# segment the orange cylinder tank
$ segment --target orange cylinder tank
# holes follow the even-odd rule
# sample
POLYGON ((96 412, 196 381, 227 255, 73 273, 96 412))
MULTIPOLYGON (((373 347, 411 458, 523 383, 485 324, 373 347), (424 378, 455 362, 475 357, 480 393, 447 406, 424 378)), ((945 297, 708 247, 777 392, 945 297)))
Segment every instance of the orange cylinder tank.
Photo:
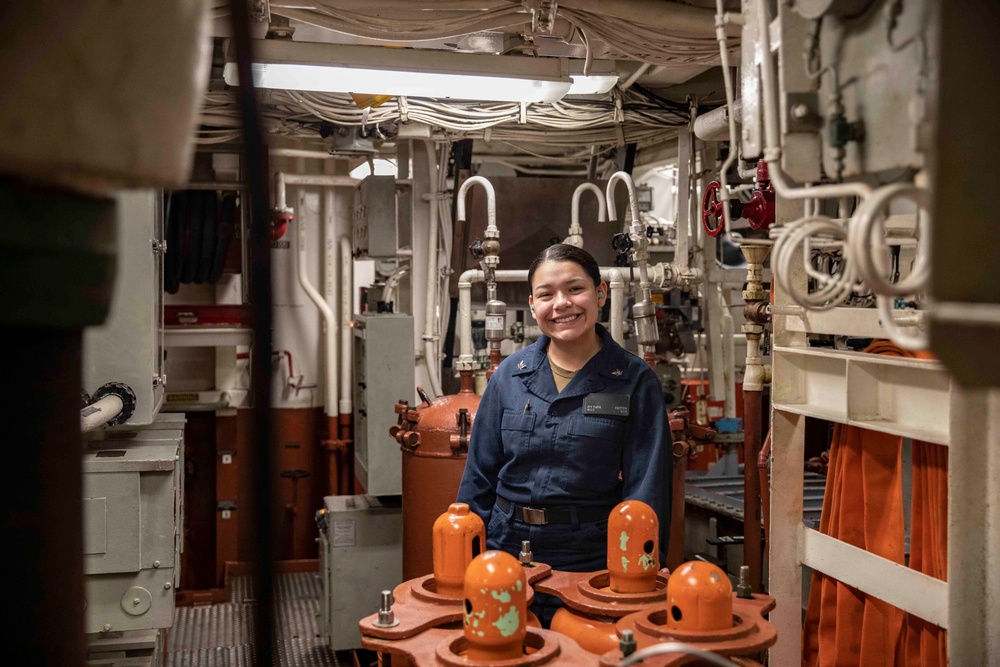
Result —
POLYGON ((709 563, 700 561, 691 561, 684 564, 670 575, 667 585, 667 628, 677 631, 713 631, 730 629, 733 625, 733 599, 731 582, 721 568, 709 563))
POLYGON ((465 603, 464 624, 464 636, 468 643, 467 656, 468 660, 491 664, 500 661, 520 658, 523 654, 523 643, 526 635, 527 607, 526 601, 527 579, 522 565, 510 553, 495 551, 488 551, 473 559, 466 571, 464 582, 465 603))
POLYGON ((449 506, 448 511, 440 515, 433 525, 433 549, 434 577, 437 593, 444 596, 460 599, 463 594, 464 580, 467 567, 472 560, 481 553, 486 544, 485 526, 481 518, 472 512, 467 503, 454 503, 449 506))
POLYGON ((402 455, 403 578, 408 581, 434 572, 433 551, 433 526, 438 517, 455 501, 465 465, 469 438, 480 400, 473 390, 471 370, 466 378, 463 373, 461 389, 458 394, 440 397, 433 401, 418 387, 423 403, 413 408, 403 401, 394 407, 400 418, 389 433, 400 443, 402 455))
POLYGON ((659 524, 655 511, 646 503, 636 500, 627 500, 618 504, 609 515, 608 526, 608 554, 607 561, 611 591, 618 593, 641 593, 655 590, 659 563, 659 524))

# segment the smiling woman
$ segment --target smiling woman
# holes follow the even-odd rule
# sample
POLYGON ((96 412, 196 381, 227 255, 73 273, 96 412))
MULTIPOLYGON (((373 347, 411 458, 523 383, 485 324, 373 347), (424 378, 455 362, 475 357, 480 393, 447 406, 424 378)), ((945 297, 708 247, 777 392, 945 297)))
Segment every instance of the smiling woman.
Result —
MULTIPOLYGON (((487 547, 518 554, 523 540, 530 540, 534 559, 564 571, 593 571, 607 568, 607 522, 610 511, 624 499, 638 499, 652 506, 660 518, 660 552, 665 553, 669 524, 670 468, 669 439, 660 382, 644 361, 620 347, 597 320, 609 293, 594 258, 581 249, 561 243, 548 248, 537 257, 529 269, 529 306, 542 334, 536 343, 504 359, 486 387, 476 418, 458 500, 467 503, 487 523, 487 547)), ((537 594, 532 609, 546 626, 561 603, 554 597, 537 594)))

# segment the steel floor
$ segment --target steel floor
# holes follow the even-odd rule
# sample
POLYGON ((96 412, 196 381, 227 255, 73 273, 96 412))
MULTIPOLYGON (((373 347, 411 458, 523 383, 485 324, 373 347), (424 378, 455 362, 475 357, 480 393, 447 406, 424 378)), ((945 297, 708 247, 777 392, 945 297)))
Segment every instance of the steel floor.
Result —
MULTIPOLYGON (((166 667, 252 667, 254 654, 251 617, 255 601, 250 578, 243 576, 230 578, 231 598, 229 602, 204 606, 177 607, 175 614, 175 624, 167 632, 166 667)), ((277 573, 276 605, 278 642, 275 651, 279 667, 347 667, 346 663, 327 647, 322 637, 319 622, 322 588, 318 572, 277 573)))

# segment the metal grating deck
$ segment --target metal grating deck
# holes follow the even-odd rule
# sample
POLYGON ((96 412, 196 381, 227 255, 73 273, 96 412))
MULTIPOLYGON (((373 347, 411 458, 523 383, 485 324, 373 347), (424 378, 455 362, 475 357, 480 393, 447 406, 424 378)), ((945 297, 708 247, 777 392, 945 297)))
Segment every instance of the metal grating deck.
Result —
MULTIPOLYGON (((251 579, 245 575, 229 579, 231 598, 229 602, 205 606, 180 607, 176 609, 174 626, 167 631, 166 654, 166 667, 253 667, 253 655, 251 617, 255 601, 251 579)), ((319 614, 322 589, 318 573, 296 572, 276 574, 276 623, 279 639, 275 651, 279 667, 339 667, 343 664, 324 642, 319 625, 319 614)))

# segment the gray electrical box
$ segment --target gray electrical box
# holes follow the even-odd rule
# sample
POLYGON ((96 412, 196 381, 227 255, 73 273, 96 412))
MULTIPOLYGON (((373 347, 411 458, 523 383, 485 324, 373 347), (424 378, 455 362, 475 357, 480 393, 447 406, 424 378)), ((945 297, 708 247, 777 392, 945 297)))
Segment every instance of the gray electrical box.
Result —
POLYGON ((103 325, 85 329, 83 340, 83 389, 91 395, 109 381, 127 384, 137 396, 135 409, 127 424, 138 425, 151 423, 159 411, 164 397, 164 384, 162 343, 163 297, 162 261, 165 250, 163 243, 162 193, 157 190, 122 191, 117 196, 119 221, 117 230, 119 237, 114 294, 108 318, 103 325))
POLYGON ((409 185, 405 183, 398 184, 394 176, 368 176, 360 182, 355 191, 353 215, 353 249, 356 257, 384 258, 395 258, 399 247, 409 246, 410 241, 409 225, 410 215, 409 185))
POLYGON ((320 534, 320 569, 323 586, 323 597, 321 605, 321 627, 330 648, 335 651, 361 648, 361 636, 357 621, 378 610, 381 590, 393 590, 402 580, 402 515, 398 499, 381 499, 371 496, 356 495, 352 496, 329 496, 324 498, 324 509, 316 516, 320 534))
POLYGON ((405 314, 364 314, 355 316, 354 337, 354 362, 355 475, 368 494, 379 496, 401 494, 401 454, 399 445, 389 434, 389 430, 398 420, 393 408, 399 400, 411 401, 415 390, 414 365, 413 317, 405 314))
POLYGON ((174 619, 174 594, 180 575, 183 516, 183 438, 185 419, 183 413, 163 413, 152 424, 138 427, 122 426, 86 434, 82 465, 83 470, 84 562, 86 600, 85 633, 143 630, 171 627, 174 619))

